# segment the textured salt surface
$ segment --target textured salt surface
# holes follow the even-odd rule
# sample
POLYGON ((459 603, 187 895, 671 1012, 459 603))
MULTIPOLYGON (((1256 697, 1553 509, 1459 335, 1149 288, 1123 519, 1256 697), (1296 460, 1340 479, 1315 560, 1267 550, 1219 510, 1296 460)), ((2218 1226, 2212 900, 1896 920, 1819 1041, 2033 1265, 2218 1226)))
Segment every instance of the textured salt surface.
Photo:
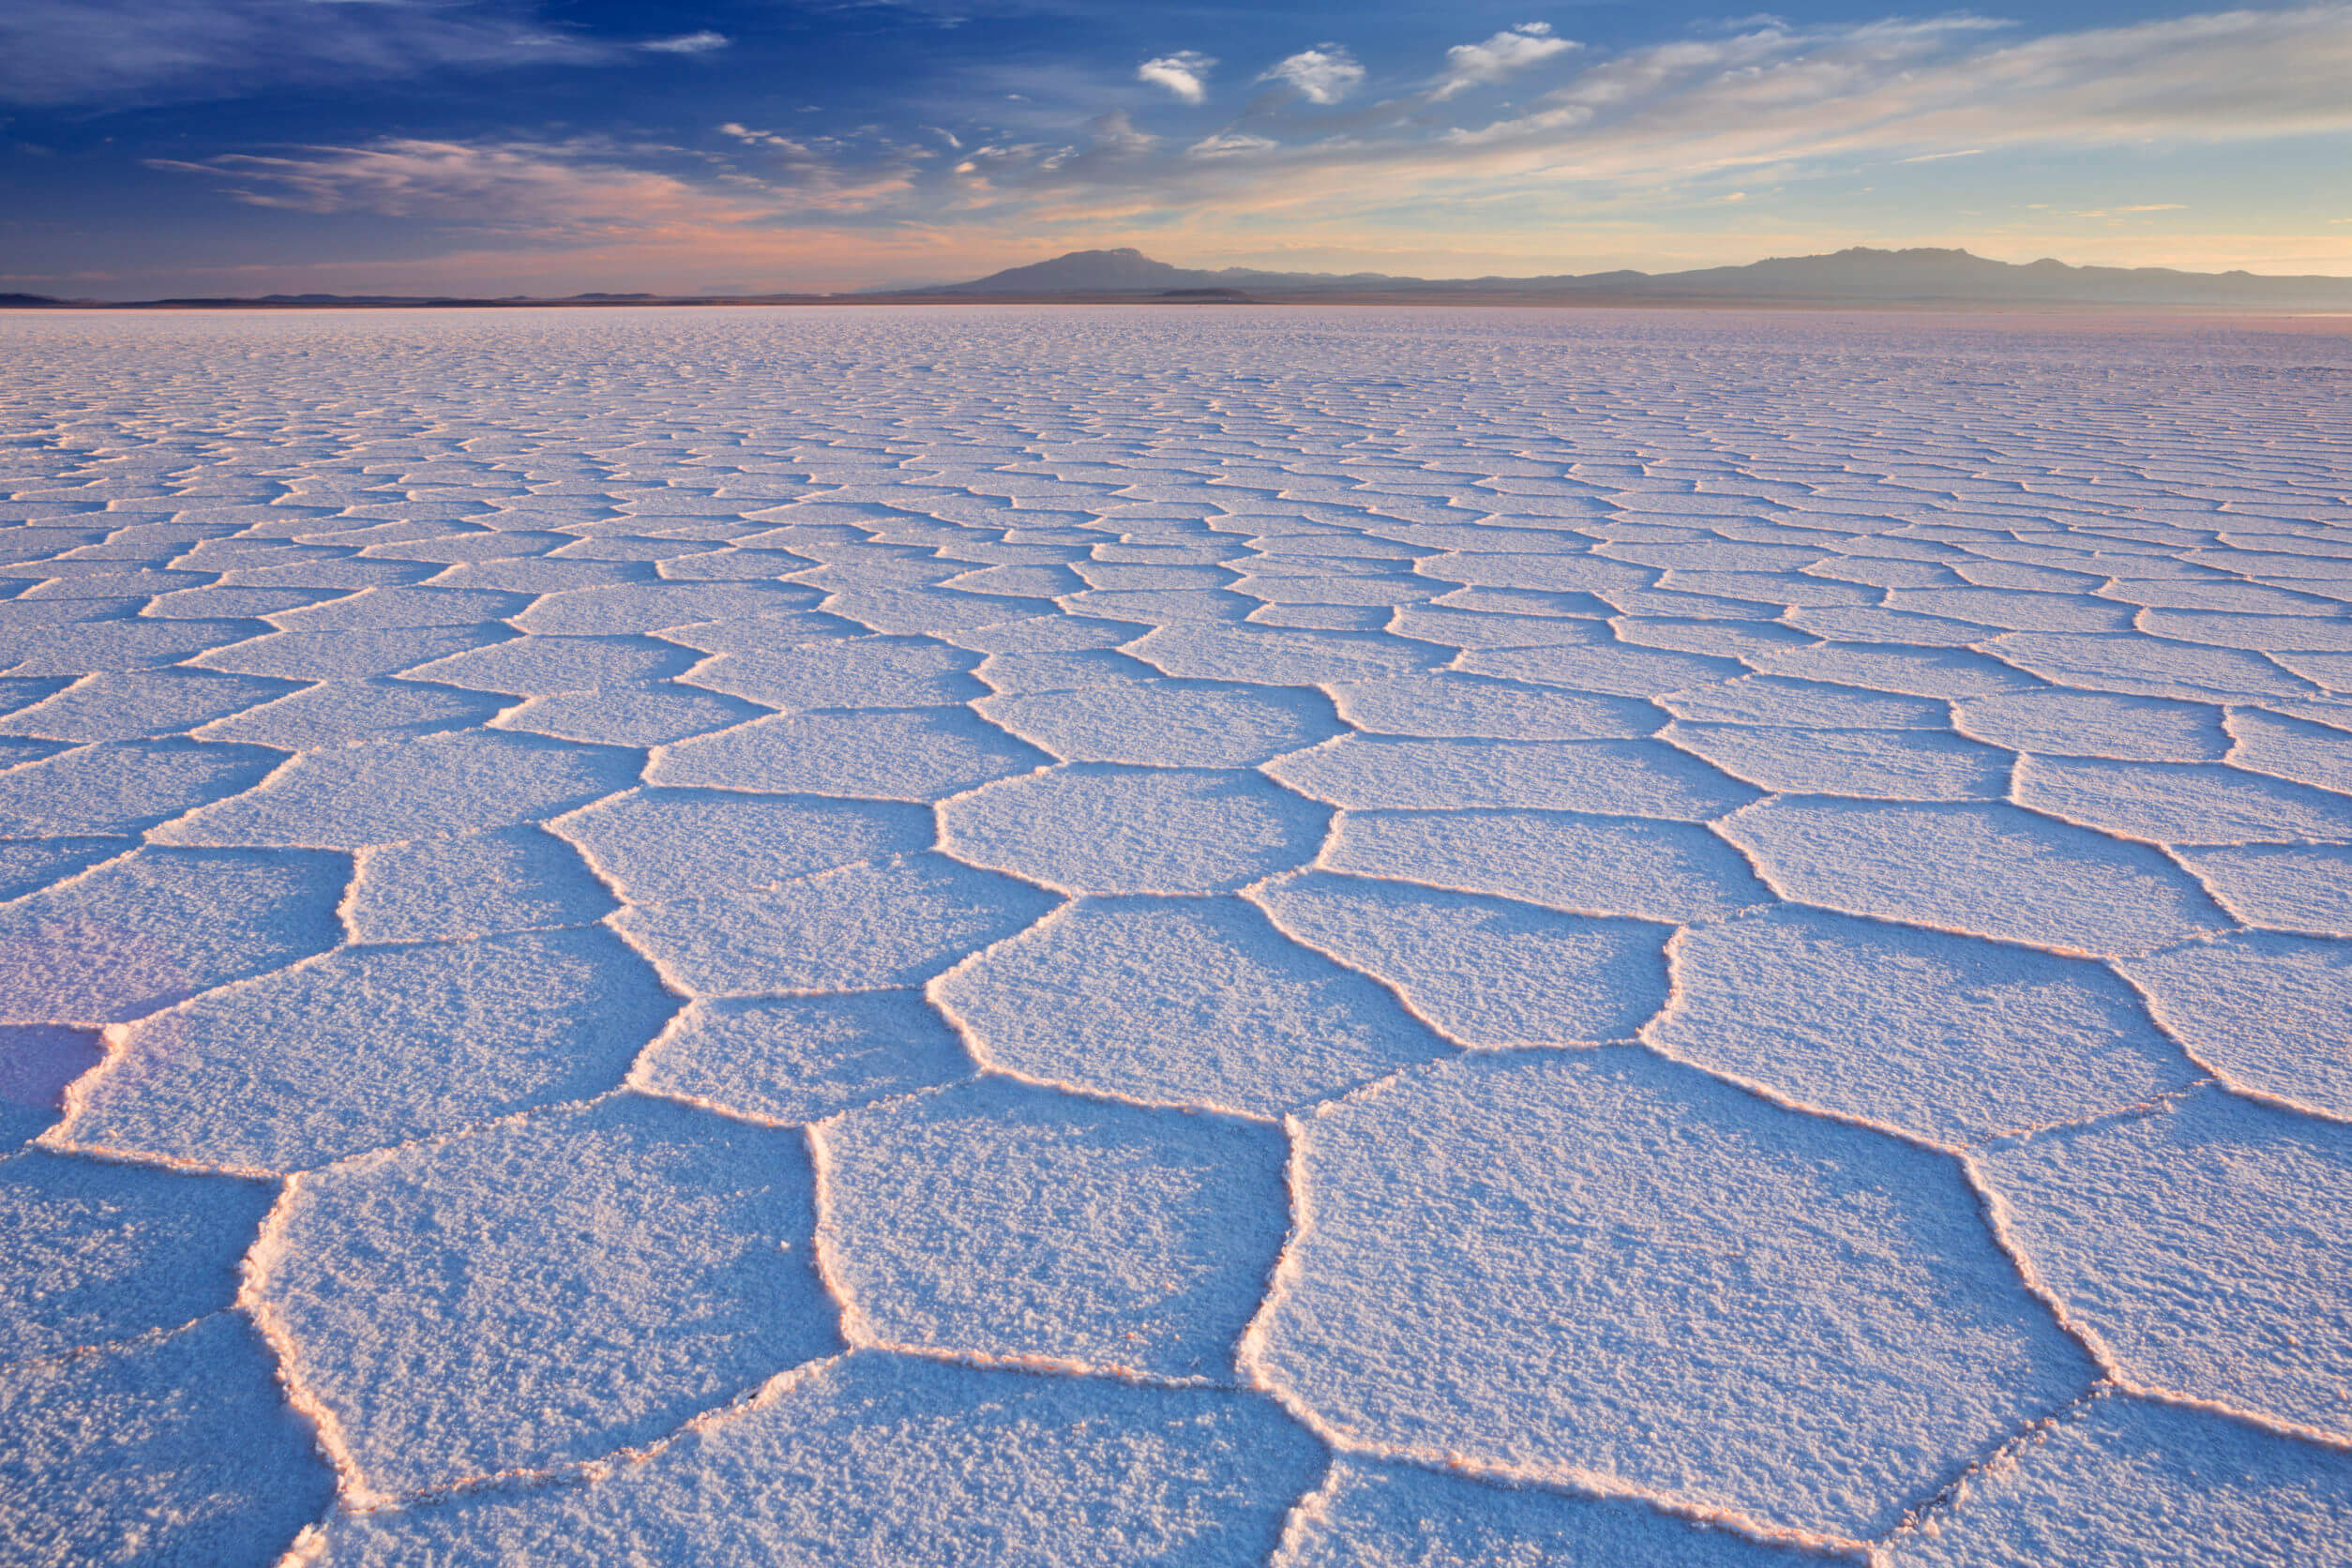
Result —
POLYGON ((0 1555, 23 1562, 1399 1565, 2352 1563, 2352 486, 2342 332, 1718 315, 984 310, 0 318, 0 1555))

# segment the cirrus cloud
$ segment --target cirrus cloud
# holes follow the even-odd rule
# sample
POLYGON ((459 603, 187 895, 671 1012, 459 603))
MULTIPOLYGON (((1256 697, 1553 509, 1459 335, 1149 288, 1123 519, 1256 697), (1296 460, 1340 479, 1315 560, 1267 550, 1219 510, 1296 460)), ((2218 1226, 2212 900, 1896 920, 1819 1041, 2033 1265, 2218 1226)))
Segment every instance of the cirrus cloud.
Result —
POLYGON ((445 69, 496 70, 547 65, 608 66, 642 53, 696 54, 728 47, 725 36, 706 31, 633 43, 597 38, 542 20, 528 0, 11 0, 0 8, 0 100, 30 105, 92 104, 109 107, 202 100, 299 82, 409 78, 445 69))

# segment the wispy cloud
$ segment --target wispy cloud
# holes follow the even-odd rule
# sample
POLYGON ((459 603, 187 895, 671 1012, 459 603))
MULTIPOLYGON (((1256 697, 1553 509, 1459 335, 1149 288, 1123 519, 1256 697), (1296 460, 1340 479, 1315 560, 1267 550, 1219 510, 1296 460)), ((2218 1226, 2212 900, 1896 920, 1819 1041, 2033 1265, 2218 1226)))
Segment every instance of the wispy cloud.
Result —
POLYGON ((1263 152, 1279 145, 1271 139, 1244 132, 1223 131, 1195 143, 1186 149, 1187 156, 1196 158, 1224 158, 1263 152))
POLYGON ((753 217, 751 204, 718 197, 669 174, 626 163, 617 150, 588 142, 478 143, 393 139, 364 146, 298 148, 273 155, 229 155, 193 163, 152 159, 152 167, 219 178, 234 200, 251 205, 323 213, 361 211, 408 219, 453 219, 471 229, 502 230, 553 243, 607 236, 687 217, 701 222, 753 217))
POLYGON ((1288 56, 1266 71, 1260 81, 1284 81, 1310 102, 1322 107, 1337 103, 1363 83, 1366 73, 1362 66, 1346 48, 1326 44, 1288 56))
POLYGON ((1185 103, 1197 105, 1205 100, 1207 73, 1217 62, 1212 57, 1195 51, 1183 51, 1145 60, 1136 70, 1138 80, 1165 89, 1185 103))
POLYGON ((1493 83, 1540 62, 1579 47, 1573 41, 1554 37, 1548 23, 1525 23, 1495 34, 1482 42, 1454 46, 1447 53, 1447 66, 1431 97, 1440 102, 1470 88, 1493 83))
POLYGON ((1456 142, 1516 151, 1506 160, 1568 176, 1635 176, 1845 156, 1936 157, 2026 143, 2110 144, 2156 138, 2191 143, 2352 128, 2352 6, 2335 4, 2276 11, 2237 11, 2004 42, 1999 24, 1967 17, 1806 30, 1773 25, 1726 38, 1653 46, 1598 63, 1525 113, 1457 135, 1456 142))
POLYGON ((725 37, 707 31, 630 44, 599 39, 542 20, 525 0, 9 0, 0 7, 0 99, 31 105, 86 104, 114 106, 231 97, 256 86, 351 78, 398 79, 446 68, 490 70, 548 64, 607 65, 645 51, 691 54, 727 47, 725 37))
POLYGON ((633 46, 641 51, 680 54, 701 54, 724 50, 731 46, 731 40, 725 35, 706 29, 673 37, 642 41, 633 46))
POLYGON ((414 219, 455 233, 508 236, 535 248, 609 241, 615 236, 715 231, 793 221, 811 215, 863 213, 907 195, 921 152, 881 143, 853 161, 850 145, 831 137, 796 140, 730 122, 719 131, 761 155, 748 165, 698 158, 689 149, 619 145, 601 139, 475 142, 387 139, 363 145, 298 147, 269 154, 226 155, 198 161, 149 160, 151 167, 216 179, 233 200, 250 205, 324 214, 360 212, 414 219), (648 167, 659 158, 673 168, 648 167))

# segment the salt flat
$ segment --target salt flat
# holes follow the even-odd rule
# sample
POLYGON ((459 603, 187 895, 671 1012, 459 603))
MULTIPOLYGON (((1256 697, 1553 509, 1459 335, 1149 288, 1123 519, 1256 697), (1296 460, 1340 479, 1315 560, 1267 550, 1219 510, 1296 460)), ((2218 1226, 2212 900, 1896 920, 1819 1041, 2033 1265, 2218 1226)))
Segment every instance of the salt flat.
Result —
POLYGON ((0 317, 0 1541, 23 1562, 529 1564, 2094 1564, 2352 1563, 2352 335, 2338 324, 1461 310, 848 309, 0 317))

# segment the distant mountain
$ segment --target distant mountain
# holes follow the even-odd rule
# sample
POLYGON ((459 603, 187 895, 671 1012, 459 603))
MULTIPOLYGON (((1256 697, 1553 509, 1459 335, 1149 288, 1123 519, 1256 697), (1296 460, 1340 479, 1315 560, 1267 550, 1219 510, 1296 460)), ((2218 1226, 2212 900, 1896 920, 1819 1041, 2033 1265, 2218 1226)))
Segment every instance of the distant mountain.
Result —
POLYGON ((892 292, 908 294, 988 294, 1006 296, 1083 294, 1169 294, 1242 289, 1359 288, 1400 285, 1428 287, 1426 280, 1371 273, 1344 275, 1283 273, 1244 268, 1210 270, 1182 268, 1149 258, 1132 248, 1073 252, 1051 260, 1006 270, 977 280, 892 292))
POLYGON ((2080 267, 2047 259, 2021 265, 1982 258, 1963 249, 1853 248, 1839 252, 1657 275, 1623 270, 1597 274, 1436 280, 1375 274, 1344 275, 1182 268, 1150 259, 1133 249, 1080 251, 961 283, 895 293, 894 297, 971 296, 1003 298, 1246 296, 1257 298, 1395 298, 1589 301, 2158 305, 2246 308, 2352 309, 2352 278, 2195 273, 2164 268, 2080 267))
POLYGON ((1155 261, 1132 249, 1077 251, 1048 261, 1005 270, 976 280, 906 293, 1060 294, 1077 292, 1153 292, 1214 285, 1215 275, 1155 261))
POLYGON ((0 294, 0 308, 246 309, 606 307, 639 305, 805 304, 1011 300, 1191 303, 1304 302, 1353 303, 1759 305, 2087 306, 2194 307, 2228 310, 2352 310, 2352 278, 2076 266, 2048 259, 2017 265, 1980 257, 1963 249, 1853 248, 1832 254, 1770 259, 1752 264, 1653 275, 1628 270, 1577 275, 1435 280, 1374 273, 1340 274, 1184 268, 1152 259, 1133 249, 1078 251, 964 282, 870 290, 849 295, 588 293, 561 298, 295 294, 114 302, 66 300, 27 294, 0 294))

